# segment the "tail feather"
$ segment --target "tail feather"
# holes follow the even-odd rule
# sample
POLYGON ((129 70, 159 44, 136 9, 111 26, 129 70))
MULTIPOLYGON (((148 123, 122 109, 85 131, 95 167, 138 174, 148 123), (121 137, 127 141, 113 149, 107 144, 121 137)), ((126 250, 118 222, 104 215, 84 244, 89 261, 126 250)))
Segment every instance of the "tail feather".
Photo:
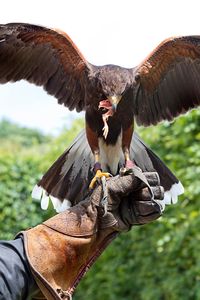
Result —
MULTIPOLYGON (((41 200, 43 208, 47 208, 48 202, 47 195, 52 201, 54 207, 58 212, 70 206, 76 204, 82 200, 88 192, 89 184, 93 176, 92 168, 94 164, 94 158, 87 140, 85 130, 83 130, 77 137, 72 144, 55 162, 50 168, 39 182, 38 187, 33 189, 33 197, 41 200)), ((131 159, 144 171, 157 171, 160 177, 161 184, 165 190, 165 198, 162 202, 163 208, 165 204, 175 203, 177 200, 177 196, 183 193, 183 188, 180 182, 175 176, 159 158, 159 157, 150 150, 140 139, 138 135, 134 132, 132 139, 130 150, 131 159)), ((124 158, 122 155, 119 162, 119 168, 124 164, 124 158)))
POLYGON ((165 191, 164 200, 162 201, 162 205, 165 206, 165 204, 174 204, 177 202, 178 196, 184 193, 184 189, 181 183, 177 178, 164 163, 149 147, 144 144, 144 143, 136 133, 134 133, 133 136, 130 149, 130 153, 131 159, 133 159, 138 166, 144 171, 155 171, 159 174, 160 180, 161 185, 163 186, 165 191))
MULTIPOLYGON (((63 205, 63 200, 70 208, 70 204, 74 205, 81 201, 85 196, 88 191, 89 182, 91 181, 93 173, 92 172, 92 167, 94 164, 94 159, 86 137, 85 131, 82 131, 77 137, 72 144, 54 163, 38 183, 39 190, 36 186, 33 190, 32 197, 40 200, 43 204, 47 194, 52 201, 55 208, 57 212, 61 212, 63 205), (41 188, 43 188, 43 193, 41 192, 41 188)), ((43 207, 47 204, 43 205, 43 207)))

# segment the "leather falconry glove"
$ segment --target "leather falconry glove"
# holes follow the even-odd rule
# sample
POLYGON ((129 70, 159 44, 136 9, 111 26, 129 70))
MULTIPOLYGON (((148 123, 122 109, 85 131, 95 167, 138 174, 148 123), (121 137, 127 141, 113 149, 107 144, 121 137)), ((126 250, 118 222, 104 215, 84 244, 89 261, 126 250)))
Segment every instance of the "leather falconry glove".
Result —
POLYGON ((43 223, 18 235, 23 235, 26 253, 32 273, 41 291, 34 299, 46 299, 50 300, 71 299, 74 291, 83 276, 90 267, 113 239, 117 236, 119 232, 129 230, 132 225, 145 224, 158 218, 161 214, 161 205, 152 199, 158 199, 158 202, 163 199, 163 188, 159 186, 159 178, 157 173, 149 173, 143 174, 138 168, 134 168, 132 174, 123 177, 119 176, 112 178, 107 181, 107 190, 108 210, 106 214, 101 204, 102 196, 105 196, 102 186, 98 186, 86 199, 68 210, 57 215, 43 223))
MULTIPOLYGON (((101 229, 109 227, 115 228, 118 231, 126 231, 130 230, 133 225, 140 225, 148 223, 160 217, 162 210, 163 212, 162 200, 160 200, 164 198, 164 191, 163 187, 159 185, 160 183, 159 177, 158 173, 154 172, 147 172, 142 173, 140 169, 135 166, 133 169, 132 174, 134 176, 115 176, 112 180, 107 181, 108 197, 107 202, 108 200, 107 214, 98 219, 100 219, 100 227, 101 229)), ((100 190, 100 187, 97 188, 100 190)))

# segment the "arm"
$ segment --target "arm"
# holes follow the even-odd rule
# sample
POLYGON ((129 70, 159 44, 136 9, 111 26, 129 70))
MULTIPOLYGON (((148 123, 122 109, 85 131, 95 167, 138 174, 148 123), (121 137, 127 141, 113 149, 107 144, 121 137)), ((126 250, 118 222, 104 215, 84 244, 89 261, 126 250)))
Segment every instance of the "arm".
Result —
POLYGON ((35 293, 40 291, 36 284, 31 272, 26 256, 22 237, 20 237, 15 240, 7 241, 0 241, 0 300, 12 300, 16 299, 21 300, 30 300, 35 293))

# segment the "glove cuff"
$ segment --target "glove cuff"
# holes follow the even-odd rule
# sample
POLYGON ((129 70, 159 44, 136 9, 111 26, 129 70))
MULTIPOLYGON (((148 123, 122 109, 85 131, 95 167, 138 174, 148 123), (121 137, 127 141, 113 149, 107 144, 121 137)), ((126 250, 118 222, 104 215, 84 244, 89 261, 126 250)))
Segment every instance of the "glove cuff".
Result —
MULTIPOLYGON (((112 229, 98 230, 96 233, 95 227, 91 230, 85 230, 86 216, 75 216, 76 211, 74 208, 73 212, 68 211, 60 214, 54 217, 40 225, 21 233, 24 237, 25 250, 32 274, 43 295, 40 299, 57 300, 67 299, 70 300, 74 291, 81 279, 105 249, 116 236, 117 232, 112 229), (72 233, 68 227, 68 219, 70 226, 74 226, 76 234, 72 233), (78 226, 83 229, 77 231, 77 220, 81 221, 78 226), (83 220, 83 228, 81 223, 83 220)), ((78 209, 77 214, 79 215, 80 211, 78 209)), ((94 223, 99 223, 96 219, 94 223)), ((88 210, 87 208, 86 213, 87 215, 88 210)))

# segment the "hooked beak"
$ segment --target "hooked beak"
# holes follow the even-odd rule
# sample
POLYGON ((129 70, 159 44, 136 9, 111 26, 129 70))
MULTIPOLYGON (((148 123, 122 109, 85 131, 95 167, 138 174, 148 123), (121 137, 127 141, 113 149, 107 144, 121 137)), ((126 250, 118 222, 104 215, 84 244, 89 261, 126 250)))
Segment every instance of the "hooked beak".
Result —
POLYGON ((120 101, 122 97, 120 94, 120 96, 114 95, 109 97, 108 98, 108 99, 110 102, 111 103, 113 112, 116 112, 118 104, 120 101))

